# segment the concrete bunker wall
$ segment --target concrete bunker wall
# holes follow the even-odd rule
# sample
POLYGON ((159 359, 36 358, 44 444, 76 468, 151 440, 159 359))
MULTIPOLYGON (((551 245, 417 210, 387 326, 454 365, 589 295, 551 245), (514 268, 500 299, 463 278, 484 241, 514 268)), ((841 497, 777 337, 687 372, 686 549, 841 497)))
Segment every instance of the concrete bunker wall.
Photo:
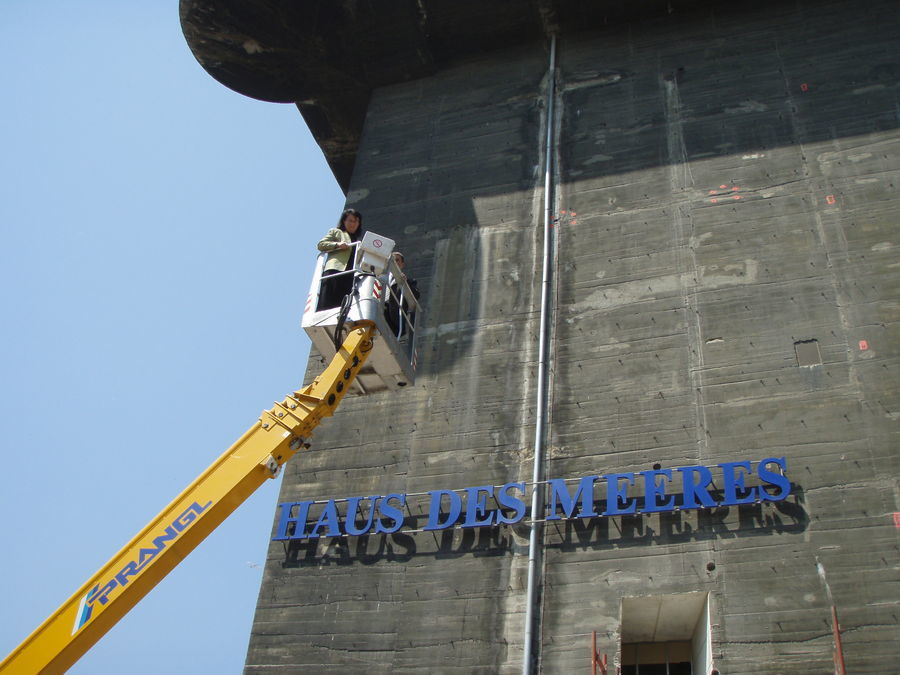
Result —
MULTIPOLYGON (((287 469, 280 501, 422 491, 519 480, 530 474, 529 449, 533 433, 532 386, 537 318, 534 310, 539 226, 538 176, 542 81, 546 74, 546 54, 540 47, 404 85, 377 90, 371 102, 348 201, 364 214, 364 225, 396 240, 407 258, 407 272, 418 280, 426 310, 421 332, 416 386, 395 396, 347 399, 333 422, 323 424, 313 440, 315 449, 287 469)), ((451 653, 454 667, 469 669, 517 661, 521 655, 505 646, 521 631, 525 559, 513 554, 522 544, 512 530, 377 536, 272 545, 246 668, 252 673, 256 664, 333 665, 409 672, 444 662, 451 653)), ((422 513, 412 511, 407 521, 422 526, 422 513)), ((317 358, 311 359, 310 377, 321 368, 317 358)))
MULTIPOLYGON (((825 672, 831 664, 830 605, 816 564, 821 564, 841 615, 848 666, 854 672, 878 672, 898 657, 889 588, 895 533, 898 309, 895 243, 897 158, 896 97, 900 67, 888 58, 897 31, 887 3, 875 2, 869 14, 838 2, 793 4, 780 10, 714 11, 607 32, 560 36, 555 298, 549 478, 786 456, 794 488, 784 504, 566 522, 545 528, 540 665, 545 673, 585 668, 590 632, 597 629, 602 653, 617 654, 622 597, 708 592, 713 662, 722 672, 825 672), (795 343, 816 340, 822 364, 798 366, 795 343)), ((313 450, 289 465, 279 501, 423 491, 530 480, 539 275, 543 101, 547 63, 546 45, 537 44, 469 62, 427 78, 374 91, 347 201, 365 214, 365 225, 398 241, 426 304, 417 386, 396 396, 346 400, 337 416, 317 431, 313 450)), ((272 543, 247 659, 247 672, 333 665, 345 672, 519 672, 521 665, 527 532, 501 528, 272 543)))

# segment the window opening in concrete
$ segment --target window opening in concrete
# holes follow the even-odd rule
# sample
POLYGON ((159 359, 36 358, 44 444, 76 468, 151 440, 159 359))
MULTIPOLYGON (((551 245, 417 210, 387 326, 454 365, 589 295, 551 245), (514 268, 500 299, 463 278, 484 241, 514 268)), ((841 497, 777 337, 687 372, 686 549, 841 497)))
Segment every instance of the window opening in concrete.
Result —
POLYGON ((638 643, 622 643, 622 675, 692 675, 692 646, 690 640, 682 641, 638 643))
POLYGON ((811 339, 812 340, 798 341, 794 343, 797 358, 799 367, 809 367, 822 365, 822 359, 817 340, 811 339))
POLYGON ((621 608, 621 650, 620 663, 622 675, 690 675, 694 673, 707 673, 712 668, 708 593, 703 592, 674 595, 623 598, 621 608))

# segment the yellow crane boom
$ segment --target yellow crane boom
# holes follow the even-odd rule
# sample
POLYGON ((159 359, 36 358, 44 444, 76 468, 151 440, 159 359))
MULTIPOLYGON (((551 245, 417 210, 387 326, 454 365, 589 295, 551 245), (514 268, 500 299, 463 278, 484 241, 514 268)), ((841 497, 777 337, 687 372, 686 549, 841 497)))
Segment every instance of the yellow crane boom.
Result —
POLYGON ((275 477, 283 464, 296 453, 324 417, 331 416, 361 369, 372 348, 376 328, 374 322, 357 322, 325 370, 310 385, 290 395, 263 413, 256 423, 44 622, 0 664, 0 675, 63 672, 73 664, 210 533, 266 480, 275 477))

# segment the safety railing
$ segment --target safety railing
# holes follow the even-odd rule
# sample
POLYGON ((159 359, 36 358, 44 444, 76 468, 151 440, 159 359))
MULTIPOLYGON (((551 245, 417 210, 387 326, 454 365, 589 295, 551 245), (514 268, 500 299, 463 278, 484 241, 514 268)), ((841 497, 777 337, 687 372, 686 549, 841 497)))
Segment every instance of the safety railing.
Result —
POLYGON ((385 282, 386 294, 384 298, 384 311, 387 324, 398 343, 406 345, 408 351, 413 350, 416 337, 416 320, 420 313, 420 309, 417 294, 408 282, 408 278, 392 258, 389 263, 385 282))

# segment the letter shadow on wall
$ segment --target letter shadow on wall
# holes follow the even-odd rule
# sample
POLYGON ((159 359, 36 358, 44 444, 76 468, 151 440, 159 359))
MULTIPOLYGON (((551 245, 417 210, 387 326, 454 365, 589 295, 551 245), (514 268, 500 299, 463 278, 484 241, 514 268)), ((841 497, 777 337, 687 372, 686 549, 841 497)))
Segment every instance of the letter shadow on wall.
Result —
MULTIPOLYGON (((803 489, 792 482, 789 496, 784 501, 770 502, 765 501, 731 506, 720 506, 702 509, 683 509, 668 512, 646 513, 609 518, 575 519, 549 523, 545 539, 546 548, 564 551, 636 546, 677 544, 695 541, 763 536, 774 534, 800 534, 808 528, 809 518, 804 506, 805 500, 803 489)), ((722 490, 709 490, 710 496, 720 503, 724 496, 722 490)), ((596 500, 594 506, 598 513, 605 509, 605 500, 596 500)), ((639 511, 643 500, 637 500, 639 511)))
MULTIPOLYGON (((800 486, 792 483, 789 498, 781 501, 610 517, 578 518, 545 522, 544 548, 564 551, 676 544, 694 541, 802 533, 808 528, 809 518, 804 506, 804 492, 800 486)), ((526 526, 505 524, 473 528, 448 528, 443 530, 410 532, 402 530, 395 533, 297 539, 284 542, 283 568, 386 563, 406 563, 416 558, 452 559, 469 555, 480 557, 527 554, 528 530, 526 526)), ((420 530, 427 523, 427 516, 406 515, 405 530, 420 530)), ((593 507, 597 513, 605 512, 606 500, 596 500, 593 507)), ((724 499, 722 491, 710 490, 710 496, 717 501, 724 499)), ((531 520, 529 511, 523 520, 531 520)), ((356 525, 362 527, 366 524, 360 520, 356 525)))
MULTIPOLYGON (((283 541, 285 554, 283 567, 288 568, 311 566, 389 563, 406 563, 417 557, 431 557, 437 559, 457 558, 468 555, 479 557, 502 556, 521 549, 527 551, 517 543, 508 525, 496 525, 477 528, 448 528, 443 530, 410 532, 404 531, 388 534, 368 534, 355 537, 322 537, 283 541)), ((406 516, 405 523, 407 528, 418 530, 426 524, 427 516, 406 516)), ((359 520, 358 525, 366 524, 359 520)))

